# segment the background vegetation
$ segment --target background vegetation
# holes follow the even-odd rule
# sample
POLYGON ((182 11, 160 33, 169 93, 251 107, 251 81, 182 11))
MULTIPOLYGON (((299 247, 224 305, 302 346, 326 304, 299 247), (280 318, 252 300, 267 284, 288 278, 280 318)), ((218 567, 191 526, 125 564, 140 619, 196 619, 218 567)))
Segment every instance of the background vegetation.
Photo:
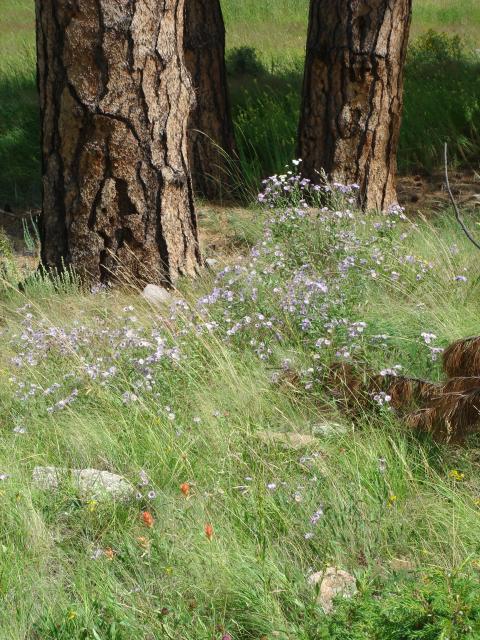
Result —
MULTIPOLYGON (((239 193, 251 198, 261 178, 279 171, 295 154, 295 141, 298 118, 309 0, 268 0, 260 3, 253 0, 224 0, 222 4, 227 28, 228 63, 234 116, 240 159, 239 193)), ((433 171, 440 164, 442 144, 448 140, 453 162, 469 166, 477 161, 480 148, 480 66, 478 51, 480 44, 480 8, 475 0, 415 0, 412 40, 406 74, 405 114, 399 156, 400 170, 404 173, 433 171)), ((32 0, 0 0, 0 206, 37 205, 39 200, 39 127, 35 84, 34 41, 34 10, 32 0)))

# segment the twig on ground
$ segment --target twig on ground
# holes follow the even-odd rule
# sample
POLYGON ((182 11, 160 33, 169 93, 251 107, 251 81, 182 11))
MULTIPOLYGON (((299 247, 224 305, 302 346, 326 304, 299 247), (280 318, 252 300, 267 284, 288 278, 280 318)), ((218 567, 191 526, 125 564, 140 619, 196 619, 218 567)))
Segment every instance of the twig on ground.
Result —
POLYGON ((466 236, 472 243, 476 248, 480 250, 480 244, 473 238, 462 219, 460 215, 460 211, 452 193, 449 181, 448 168, 448 146, 445 142, 445 178, 447 191, 449 195, 451 201, 454 208, 456 218, 466 236))

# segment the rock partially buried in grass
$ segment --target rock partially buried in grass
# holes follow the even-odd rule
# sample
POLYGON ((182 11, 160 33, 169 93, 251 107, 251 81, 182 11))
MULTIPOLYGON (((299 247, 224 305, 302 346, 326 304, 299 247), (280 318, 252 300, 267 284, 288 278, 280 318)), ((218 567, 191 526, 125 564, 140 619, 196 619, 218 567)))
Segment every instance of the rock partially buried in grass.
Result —
POLYGON ((399 572, 410 572, 414 571, 415 567, 414 563, 410 560, 403 558, 395 558, 390 561, 390 566, 392 570, 399 572))
POLYGON ((175 302, 175 297, 166 289, 157 285, 153 284, 146 285, 141 294, 144 299, 151 304, 155 306, 162 306, 169 305, 175 302))
POLYGON ((314 447, 318 445, 318 441, 315 437, 305 434, 292 432, 286 433, 271 431, 260 431, 255 434, 257 438, 266 444, 280 444, 289 449, 298 450, 314 447))
POLYGON ((346 571, 332 567, 328 567, 325 571, 314 573, 309 578, 310 584, 315 585, 320 584, 320 590, 317 602, 322 608, 325 613, 328 614, 333 612, 333 601, 335 597, 352 598, 357 592, 356 581, 354 577, 346 571))
POLYGON ((51 491, 57 491, 63 486, 71 487, 80 498, 101 500, 110 499, 117 501, 126 501, 132 499, 135 495, 135 489, 126 479, 119 475, 110 472, 93 469, 83 469, 79 470, 54 467, 34 467, 32 477, 33 484, 39 489, 51 491))
POLYGON ((216 268, 218 264, 218 260, 214 258, 207 258, 205 261, 205 265, 212 270, 216 268))

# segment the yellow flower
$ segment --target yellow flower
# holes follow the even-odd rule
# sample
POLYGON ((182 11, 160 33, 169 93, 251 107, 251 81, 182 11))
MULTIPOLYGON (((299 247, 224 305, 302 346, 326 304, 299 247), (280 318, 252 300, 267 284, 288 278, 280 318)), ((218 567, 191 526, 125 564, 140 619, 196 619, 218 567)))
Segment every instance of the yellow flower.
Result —
POLYGON ((71 621, 72 620, 73 620, 77 617, 77 613, 75 611, 71 610, 67 613, 67 619, 71 621))
POLYGON ((393 507, 397 501, 397 496, 392 494, 392 495, 389 496, 388 501, 388 505, 389 507, 393 507))
POLYGON ((456 469, 454 469, 450 471, 448 475, 452 480, 456 481, 460 481, 464 480, 464 473, 461 472, 456 469))
POLYGON ((98 503, 97 502, 97 501, 92 499, 87 502, 87 508, 89 512, 94 512, 96 509, 98 503))

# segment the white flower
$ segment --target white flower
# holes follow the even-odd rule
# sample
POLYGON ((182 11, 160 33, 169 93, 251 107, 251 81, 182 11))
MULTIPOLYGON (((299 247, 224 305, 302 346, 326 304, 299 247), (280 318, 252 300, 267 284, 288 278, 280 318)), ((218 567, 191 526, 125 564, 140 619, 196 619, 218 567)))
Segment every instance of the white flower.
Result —
POLYGON ((14 427, 13 432, 19 434, 25 434, 27 431, 25 427, 23 426, 18 425, 14 427))

